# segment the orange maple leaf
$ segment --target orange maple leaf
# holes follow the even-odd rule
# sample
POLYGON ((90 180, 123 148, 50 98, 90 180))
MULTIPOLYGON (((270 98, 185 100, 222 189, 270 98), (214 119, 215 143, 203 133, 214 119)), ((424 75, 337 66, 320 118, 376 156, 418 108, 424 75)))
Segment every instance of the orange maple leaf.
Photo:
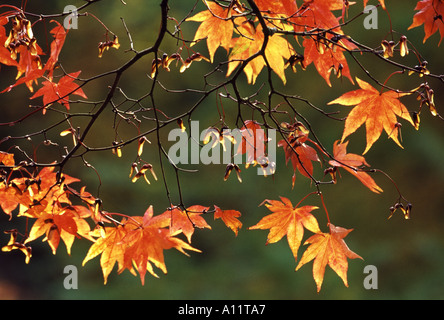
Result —
POLYGON ((4 27, 3 26, 8 23, 8 18, 4 16, 0 17, 0 64, 17 67, 18 65, 17 61, 12 58, 11 56, 11 52, 5 47, 5 43, 8 38, 7 36, 6 38, 6 31, 4 27))
POLYGON ((185 242, 173 236, 173 235, 167 227, 170 223, 170 217, 164 214, 153 216, 153 210, 151 205, 146 211, 143 217, 135 216, 124 218, 117 227, 105 227, 104 235, 99 237, 90 248, 82 263, 83 266, 89 261, 99 255, 101 255, 100 262, 104 278, 104 282, 106 285, 109 275, 117 262, 118 268, 117 272, 120 274, 126 269, 135 275, 134 265, 140 276, 142 284, 144 284, 145 275, 147 271, 154 276, 157 277, 151 262, 165 273, 167 272, 163 254, 163 250, 174 248, 187 255, 186 250, 201 252, 185 242))
POLYGON ((242 224, 237 218, 241 216, 241 212, 234 210, 223 210, 218 207, 219 206, 215 206, 214 219, 219 219, 220 217, 225 224, 225 225, 231 229, 235 234, 237 237, 239 229, 242 227, 242 224))
POLYGON ((432 35, 439 30, 440 34, 440 39, 439 43, 440 45, 444 36, 444 23, 443 19, 444 13, 444 4, 442 0, 424 0, 418 2, 415 8, 416 11, 420 11, 414 15, 412 24, 409 26, 408 30, 419 26, 424 24, 424 29, 425 35, 423 41, 424 42, 432 35))
POLYGON ((234 28, 233 21, 230 19, 234 13, 232 7, 225 8, 214 2, 208 2, 204 1, 209 10, 203 11, 198 13, 192 17, 189 18, 185 21, 190 21, 201 22, 201 23, 197 30, 193 40, 193 45, 198 41, 206 38, 211 63, 213 61, 215 53, 219 46, 220 46, 226 49, 228 54, 234 28))
MULTIPOLYGON (((228 64, 227 77, 231 74, 243 60, 247 59, 258 53, 262 48, 264 41, 264 34, 261 25, 255 26, 249 23, 245 23, 237 27, 242 36, 241 37, 232 39, 232 50, 229 57, 230 61, 228 64)), ((285 69, 285 59, 287 60, 294 54, 294 50, 290 43, 284 38, 277 34, 268 37, 268 42, 265 51, 265 56, 271 68, 280 78, 286 84, 285 69)), ((248 83, 254 84, 258 76, 266 64, 264 57, 261 55, 248 62, 243 71, 247 77, 248 83)))
POLYGON ((333 156, 334 160, 330 160, 329 163, 331 165, 335 168, 343 168, 352 174, 357 178, 368 188, 375 193, 379 193, 383 191, 376 183, 373 179, 369 174, 359 169, 362 166, 369 166, 364 157, 360 155, 352 154, 347 152, 346 147, 347 149, 348 142, 343 143, 339 143, 336 140, 333 147, 333 156))
POLYGON ((351 134, 355 132, 362 124, 366 123, 366 130, 367 144, 363 154, 365 154, 379 137, 384 129, 390 138, 394 140, 401 148, 402 146, 398 139, 398 125, 397 116, 407 120, 410 124, 414 125, 409 112, 402 102, 398 99, 411 93, 398 93, 394 91, 390 91, 382 93, 377 90, 365 81, 355 78, 361 89, 346 93, 340 97, 328 103, 329 105, 334 104, 340 104, 346 106, 355 106, 347 117, 341 141, 342 142, 351 134))
POLYGON ((80 87, 80 86, 73 82, 77 78, 80 73, 80 71, 63 76, 57 84, 52 81, 43 81, 43 87, 38 90, 30 99, 34 99, 38 97, 43 96, 43 102, 44 106, 43 113, 45 113, 47 108, 53 103, 58 102, 66 107, 67 110, 69 110, 69 101, 68 96, 74 94, 84 98, 88 98, 84 92, 80 87))
POLYGON ((300 246, 303 236, 305 228, 314 233, 319 233, 320 231, 317 220, 310 212, 314 210, 319 208, 318 207, 312 206, 294 207, 289 199, 284 197, 280 197, 281 201, 275 200, 265 200, 264 202, 266 207, 274 213, 268 215, 263 218, 255 225, 249 228, 249 230, 260 229, 270 229, 266 244, 274 243, 282 239, 286 234, 288 243, 295 259, 296 262, 297 258, 297 252, 300 246))
POLYGON ((68 254, 71 254, 71 248, 75 238, 79 236, 92 240, 89 234, 91 230, 89 225, 84 218, 89 218, 89 215, 85 216, 84 215, 80 216, 78 212, 75 207, 69 208, 59 208, 57 213, 53 213, 43 212, 40 216, 34 223, 29 233, 29 237, 25 240, 24 245, 44 235, 46 236, 42 241, 47 241, 52 250, 53 254, 55 254, 61 239, 64 241, 68 254))
POLYGON ((30 198, 28 194, 23 192, 24 187, 17 185, 14 181, 13 185, 12 183, 7 184, 1 180, 0 185, 0 206, 4 213, 8 215, 12 219, 12 212, 17 208, 19 204, 29 205, 31 202, 30 198))
POLYGON ((185 250, 201 252, 180 239, 171 236, 170 231, 164 227, 169 224, 169 219, 162 215, 153 217, 153 210, 151 205, 142 217, 131 217, 132 222, 128 222, 125 227, 128 231, 122 241, 127 247, 124 253, 123 268, 127 268, 131 271, 134 265, 139 273, 142 285, 144 285, 145 274, 147 270, 151 275, 157 277, 150 263, 152 263, 166 274, 167 270, 164 259, 163 250, 174 248, 186 255, 188 255, 185 250), (138 225, 131 223, 136 221, 138 225))
POLYGON ((290 17, 296 14, 298 9, 297 6, 296 1, 292 0, 268 1, 270 0, 255 0, 255 2, 258 7, 260 11, 264 12, 264 14, 268 16, 271 15, 279 15, 284 17, 290 17))
POLYGON ((82 263, 82 267, 90 260, 101 254, 100 263, 104 279, 104 284, 106 284, 109 275, 117 262, 118 264, 119 270, 123 270, 124 262, 124 252, 126 248, 126 244, 121 241, 123 239, 127 232, 124 226, 120 225, 116 227, 104 227, 105 236, 97 239, 89 249, 82 263))
POLYGON ((209 207, 206 207, 198 205, 194 205, 183 210, 176 207, 170 210, 166 211, 160 215, 163 220, 164 216, 170 219, 170 231, 172 236, 176 235, 183 232, 189 243, 191 243, 191 238, 194 232, 195 228, 206 228, 211 229, 211 226, 207 224, 205 220, 201 215, 209 210, 209 207))
POLYGON ((315 142, 308 138, 309 132, 307 129, 300 124, 296 125, 292 125, 288 128, 294 129, 288 134, 287 138, 278 142, 278 146, 284 148, 286 162, 287 164, 290 159, 294 170, 294 174, 292 180, 293 187, 296 177, 296 170, 306 177, 311 179, 313 174, 313 161, 321 162, 315 149, 307 144, 306 142, 310 142, 319 147, 315 142))
POLYGON ((348 263, 347 259, 354 259, 358 258, 363 259, 358 255, 350 250, 343 239, 354 229, 346 229, 341 227, 337 227, 330 223, 329 225, 330 231, 329 233, 318 233, 310 237, 304 244, 310 244, 310 245, 303 254, 299 263, 296 268, 296 271, 305 264, 314 259, 313 268, 313 276, 317 286, 318 293, 321 289, 327 264, 334 270, 343 281, 348 288, 347 274, 348 268, 348 263))

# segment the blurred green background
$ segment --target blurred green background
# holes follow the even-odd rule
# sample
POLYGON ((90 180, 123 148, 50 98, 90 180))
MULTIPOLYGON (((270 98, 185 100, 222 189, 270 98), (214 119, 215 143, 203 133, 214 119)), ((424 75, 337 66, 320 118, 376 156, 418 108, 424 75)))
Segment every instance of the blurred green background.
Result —
MULTIPOLYGON (((403 121, 402 136, 403 150, 383 133, 365 158, 371 165, 388 173, 396 182, 402 193, 413 205, 412 220, 405 220, 398 211, 389 221, 389 207, 397 201, 396 189, 382 174, 373 176, 385 192, 377 195, 370 192, 356 179, 343 171, 338 185, 322 187, 332 224, 354 229, 346 239, 349 248, 362 256, 364 260, 349 260, 349 288, 345 287, 339 277, 327 266, 322 291, 318 294, 312 275, 312 262, 295 272, 295 262, 286 240, 265 246, 267 231, 246 230, 270 212, 264 207, 257 207, 265 199, 291 198, 293 205, 314 189, 307 180, 298 174, 294 190, 291 186, 292 167, 286 167, 282 150, 278 150, 277 176, 269 177, 257 176, 255 167, 242 171, 243 183, 239 184, 234 176, 224 183, 225 165, 201 166, 196 174, 180 173, 184 204, 217 205, 223 209, 241 210, 243 226, 237 237, 219 221, 212 221, 212 214, 206 218, 213 230, 196 230, 192 244, 203 251, 187 257, 176 251, 169 250, 164 253, 169 274, 158 273, 159 279, 147 275, 145 285, 127 271, 120 275, 114 270, 104 286, 98 258, 80 266, 90 244, 85 241, 76 241, 69 257, 62 242, 54 257, 46 243, 34 242, 31 262, 27 266, 20 252, 0 253, 0 299, 440 299, 444 298, 444 225, 443 206, 444 154, 443 123, 424 109, 419 132, 403 121), (78 266, 78 290, 66 290, 63 286, 65 265, 78 266), (363 285, 365 265, 375 265, 378 271, 378 290, 366 290, 363 285)), ((132 58, 128 39, 120 17, 124 19, 132 36, 137 51, 153 44, 159 28, 159 1, 126 0, 127 6, 116 0, 99 2, 86 9, 98 17, 119 37, 121 48, 117 51, 111 48, 100 60, 97 56, 97 44, 104 39, 104 30, 92 17, 80 17, 78 29, 70 31, 60 59, 67 73, 82 70, 81 77, 86 78, 117 67, 132 58)), ((162 181, 132 184, 128 176, 137 146, 124 147, 124 157, 116 158, 109 152, 87 154, 86 159, 98 170, 87 169, 79 159, 72 162, 67 173, 80 178, 89 191, 102 198, 105 210, 140 216, 152 203, 156 214, 163 212, 169 205, 162 181)), ((348 80, 332 78, 331 89, 311 65, 305 72, 287 73, 286 92, 303 96, 324 110, 340 110, 343 116, 351 109, 338 106, 327 106, 328 102, 355 88, 348 80)), ((433 74, 442 74, 442 47, 437 33, 423 45, 424 27, 407 30, 412 21, 416 1, 390 1, 387 5, 394 30, 406 35, 428 62, 433 74)), ((170 89, 202 89, 204 84, 202 76, 213 69, 207 62, 198 62, 182 75, 174 65, 170 73, 161 72, 158 79, 170 89)), ((333 142, 341 137, 344 123, 329 120, 303 103, 294 104, 310 122, 325 146, 331 148, 333 142)), ((152 82, 145 76, 150 72, 152 55, 137 63, 123 78, 120 87, 130 98, 139 98, 149 90, 152 82)), ((370 47, 376 47, 384 37, 389 37, 389 16, 379 8, 378 30, 365 30, 362 23, 364 16, 345 27, 345 31, 370 47)), ((24 86, 0 96, 1 122, 10 121, 28 112, 29 93, 24 86)), ((165 94, 159 89, 155 97, 159 108, 171 115, 179 114, 189 109, 198 99, 198 95, 165 94)), ((109 145, 114 139, 113 113, 109 110, 103 117, 103 124, 97 124, 88 143, 95 146, 109 145)), ((193 120, 201 119, 201 128, 218 122, 217 100, 214 94, 206 100, 193 115, 193 120)), ((27 11, 48 14, 62 12, 65 5, 81 6, 83 1, 28 1, 27 11)), ((39 122, 28 120, 14 127, 0 127, 1 136, 18 135, 47 126, 54 115, 48 113, 47 117, 37 116, 39 122)), ((356 56, 372 74, 383 80, 394 70, 372 56, 356 56)), ((112 80, 109 76, 84 88, 90 100, 102 100, 112 80)), ((28 144, 19 142, 24 149, 32 150, 37 146, 41 162, 60 157, 59 149, 41 146, 38 138, 28 144)), ((196 1, 170 0, 170 15, 180 22, 194 5, 196 1)), ((416 76, 398 75, 391 78, 389 85, 407 90, 417 87, 423 80, 416 76)), ((349 152, 361 154, 365 146, 365 129, 361 129, 350 138, 349 152)), ((435 92, 437 109, 442 113, 442 83, 427 79, 435 92)), ((15 70, 2 66, 1 89, 10 84, 15 75, 15 70)), ((158 167, 158 156, 154 143, 150 149, 146 147, 143 158, 158 167)), ((224 101, 223 105, 228 121, 233 122, 237 112, 236 104, 224 101)), ((179 200, 173 171, 167 168, 167 176, 173 200, 179 200)), ((182 25, 184 38, 192 39, 198 23, 189 22, 182 25)), ((371 82, 353 60, 348 58, 352 75, 371 82)), ((170 54, 176 51, 179 44, 168 37, 160 49, 170 54)), ((264 71, 254 87, 240 86, 245 97, 258 89, 265 79, 264 71)), ((120 122, 119 133, 124 138, 137 133, 133 127, 120 122)), ((16 226, 18 219, 8 221, 7 215, 0 215, 2 231, 16 226)), ((59 127, 49 133, 52 140, 63 145, 69 143, 57 134, 65 128, 59 127)), ((37 36, 56 25, 49 23, 37 23, 34 30, 37 36)), ((319 220, 322 230, 327 231, 324 211, 320 209, 314 213, 319 220)), ((410 110, 417 110, 419 104, 413 96, 404 100, 410 110)), ((363 9, 359 0, 348 12, 351 17, 363 9)), ((412 53, 401 62, 415 66, 416 56, 412 53)), ((321 206, 319 199, 313 196, 303 203, 321 206)), ((206 45, 202 42, 193 49, 206 55, 206 45)), ((226 57, 224 50, 218 49, 216 59, 221 62, 226 57)), ((83 126, 85 119, 73 119, 74 125, 83 126)), ((222 73, 209 79, 215 83, 224 77, 222 73)), ((42 39, 38 43, 45 48, 51 40, 42 39)), ((0 239, 2 247, 9 237, 2 233, 0 239)), ((73 106, 77 110, 88 111, 89 106, 73 106)), ((314 171, 321 176, 323 168, 317 166, 314 171)), ((148 100, 143 100, 143 107, 152 107, 148 100)), ((174 31, 174 23, 169 21, 169 30, 174 31)), ((247 120, 251 112, 246 111, 244 115, 247 120)), ((167 135, 162 138, 168 147, 167 135)), ((281 84, 276 76, 276 87, 281 84)))

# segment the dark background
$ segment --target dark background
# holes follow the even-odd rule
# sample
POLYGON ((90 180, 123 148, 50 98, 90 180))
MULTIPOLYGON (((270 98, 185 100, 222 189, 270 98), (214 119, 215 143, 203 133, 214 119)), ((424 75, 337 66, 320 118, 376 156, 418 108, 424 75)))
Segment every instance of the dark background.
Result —
MULTIPOLYGON (((48 245, 37 240, 33 244, 33 257, 27 266, 21 252, 0 253, 0 298, 6 299, 444 299, 444 262, 443 209, 444 147, 442 122, 423 110, 419 132, 403 121, 401 150, 384 132, 366 156, 367 161, 374 167, 384 170, 394 179, 405 197, 413 204, 412 220, 405 220, 398 212, 388 221, 389 208, 397 199, 396 189, 382 174, 373 176, 385 192, 379 195, 373 194, 344 170, 339 184, 322 188, 333 225, 354 229, 346 239, 349 248, 362 256, 364 260, 349 260, 349 288, 345 287, 339 277, 327 266, 322 290, 318 295, 312 275, 312 262, 295 272, 295 262, 286 240, 265 246, 267 231, 247 231, 270 211, 258 205, 265 199, 291 198, 293 205, 314 189, 307 180, 298 174, 295 189, 291 189, 292 167, 286 167, 282 150, 278 148, 278 174, 274 178, 257 176, 254 168, 243 171, 243 183, 239 184, 233 175, 227 182, 223 181, 225 166, 201 166, 198 173, 180 175, 185 204, 217 205, 224 209, 241 210, 243 226, 237 237, 219 221, 212 221, 212 215, 206 218, 213 230, 196 230, 192 244, 203 251, 187 257, 176 251, 169 250, 164 253, 169 274, 158 273, 159 279, 146 275, 145 286, 141 286, 140 279, 126 271, 118 276, 115 269, 104 286, 98 257, 81 267, 90 243, 86 241, 76 241, 69 257, 62 242, 53 257, 48 245), (63 286, 65 265, 75 265, 78 269, 78 290, 66 290, 63 286), (365 265, 375 265, 378 271, 378 290, 366 290, 363 285, 365 265)), ((104 32, 99 23, 90 17, 80 17, 79 29, 70 31, 60 59, 67 72, 81 71, 84 78, 118 67, 130 59, 129 42, 120 18, 124 18, 138 50, 152 45, 157 35, 159 22, 159 1, 136 1, 124 5, 119 1, 103 1, 89 7, 87 11, 93 13, 118 35, 122 47, 117 51, 111 48, 100 60, 97 56, 97 43, 104 40, 104 32)), ((67 173, 80 178, 91 193, 98 191, 107 211, 141 216, 151 203, 158 215, 169 205, 161 180, 148 186, 142 180, 133 185, 127 175, 137 146, 125 148, 123 158, 115 158, 108 152, 90 154, 86 157, 98 172, 85 168, 80 161, 73 161, 67 173)), ((345 116, 351 108, 326 105, 344 92, 355 89, 347 79, 333 79, 330 89, 311 64, 307 71, 294 74, 287 71, 287 92, 303 96, 324 110, 340 110, 345 116)), ((416 1, 390 1, 387 5, 394 30, 406 35, 429 62, 430 70, 437 75, 442 73, 442 47, 437 33, 423 45, 424 27, 407 30, 412 21, 416 1)), ((172 67, 171 73, 161 73, 159 79, 170 88, 203 88, 202 75, 213 69, 209 64, 201 61, 179 76, 178 68, 172 67)), ((389 37, 389 19, 387 13, 379 9, 378 30, 364 30, 362 17, 343 29, 356 39, 375 48, 384 37, 389 37)), ((330 121, 300 102, 296 107, 308 118, 324 145, 329 146, 342 135, 343 123, 330 121)), ((125 76, 121 83, 122 89, 133 98, 141 97, 152 84, 146 76, 151 66, 151 55, 138 63, 125 76)), ((1 119, 10 121, 27 112, 29 93, 24 86, 0 97, 1 119)), ((162 109, 173 115, 185 112, 196 100, 196 96, 164 95, 160 91, 156 98, 162 109)), ((104 114, 104 124, 96 126, 89 144, 99 146, 107 145, 114 139, 113 114, 104 114)), ((82 1, 28 1, 27 11, 46 14, 62 12, 65 5, 81 6, 82 1)), ((216 97, 211 97, 200 107, 193 118, 201 120, 201 127, 217 122, 216 97)), ((359 57, 370 72, 383 81, 394 70, 370 55, 359 57)), ((390 85, 408 90, 418 86, 422 80, 416 76, 401 75, 392 77, 390 85)), ((106 78, 84 89, 90 100, 104 99, 104 87, 110 84, 111 78, 106 78)), ((180 21, 196 2, 172 0, 170 14, 180 21)), ((365 131, 363 127, 350 137, 349 152, 361 154, 365 146, 365 131)), ((0 128, 1 136, 18 134, 35 130, 36 123, 30 120, 12 128, 0 128)), ((442 112, 442 84, 428 79, 436 94, 435 100, 438 110, 442 112)), ((15 71, 2 66, 1 88, 8 86, 15 75, 15 71)), ((193 38, 198 23, 189 22, 182 25, 184 38, 193 38)), ((371 82, 353 61, 348 58, 352 75, 371 82)), ((168 54, 177 50, 177 43, 169 38, 160 48, 168 54)), ((244 96, 256 90, 265 79, 263 71, 254 87, 242 86, 244 96)), ((228 120, 237 114, 237 105, 223 102, 228 120)), ((147 148, 143 156, 157 166, 157 150, 147 148)), ((19 220, 0 215, 2 229, 6 230, 19 220)), ((37 23, 34 30, 37 37, 56 25, 37 23)), ((324 211, 320 209, 314 213, 320 222, 321 230, 327 231, 324 211)), ((167 171, 173 198, 179 199, 172 172, 167 171)), ((417 110, 418 103, 413 96, 403 100, 409 110, 417 110)), ((39 154, 45 159, 58 156, 58 151, 48 148, 39 154)), ((350 17, 362 10, 362 2, 358 2, 349 12, 350 17)), ((322 207, 318 197, 310 197, 305 203, 322 207)), ((133 129, 122 124, 121 134, 135 134, 133 129)), ((415 65, 415 57, 412 53, 401 62, 415 65)), ((220 48, 215 56, 220 62, 227 56, 220 48)), ((195 48, 206 55, 206 45, 202 43, 195 48)), ((7 243, 9 236, 0 234, 1 246, 7 243)), ((52 140, 65 143, 54 130, 52 140)), ((39 121, 51 121, 49 112, 46 119, 39 114, 39 121)), ((316 166, 317 175, 325 168, 316 166)), ((43 48, 46 41, 39 38, 39 43, 43 48)))

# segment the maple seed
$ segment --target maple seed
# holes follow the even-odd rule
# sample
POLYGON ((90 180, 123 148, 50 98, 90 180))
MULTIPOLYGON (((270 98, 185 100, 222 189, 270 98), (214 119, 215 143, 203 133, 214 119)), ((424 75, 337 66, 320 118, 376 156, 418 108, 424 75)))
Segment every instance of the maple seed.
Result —
POLYGON ((418 130, 419 130, 420 120, 419 113, 417 112, 413 112, 412 114, 412 118, 414 125, 415 129, 418 130))
POLYGON ((409 54, 409 50, 407 44, 407 37, 403 35, 400 39, 400 55, 403 57, 409 54))
POLYGON ((239 182, 242 183, 242 179, 240 175, 241 170, 237 164, 236 164, 231 163, 227 165, 224 177, 224 181, 227 181, 231 172, 234 169, 236 171, 237 177, 239 182))
POLYGON ((383 48, 383 54, 384 58, 394 57, 394 48, 395 44, 394 41, 390 41, 384 40, 381 43, 381 44, 383 48))
POLYGON ((118 37, 115 35, 114 34, 114 39, 111 41, 100 42, 98 46, 99 52, 99 53, 98 57, 101 58, 105 50, 109 50, 109 48, 112 48, 119 49, 120 45, 118 41, 118 37))
POLYGON ((184 124, 182 119, 178 119, 177 122, 178 125, 182 132, 185 132, 186 128, 184 124))
POLYGON ((119 144, 117 141, 113 141, 113 144, 114 148, 112 150, 113 154, 116 154, 119 158, 123 156, 122 155, 121 147, 117 145, 119 144))

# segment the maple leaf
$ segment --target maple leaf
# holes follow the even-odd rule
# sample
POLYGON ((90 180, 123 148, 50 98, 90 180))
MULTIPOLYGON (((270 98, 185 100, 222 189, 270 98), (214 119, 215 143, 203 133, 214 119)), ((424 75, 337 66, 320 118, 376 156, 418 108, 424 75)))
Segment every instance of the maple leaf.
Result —
MULTIPOLYGON (((242 35, 241 37, 232 39, 232 50, 229 56, 230 60, 228 64, 227 77, 231 74, 243 60, 247 59, 261 51, 264 41, 264 35, 261 25, 256 26, 246 23, 236 27, 242 35)), ((268 37, 268 42, 265 51, 265 56, 271 68, 280 78, 286 84, 285 69, 285 63, 284 59, 288 60, 294 52, 294 50, 290 43, 284 38, 277 34, 268 37)), ((247 77, 248 83, 254 84, 258 76, 266 63, 262 55, 255 58, 246 65, 243 70, 247 77)))
POLYGON ((189 243, 191 243, 191 238, 194 232, 195 227, 200 228, 206 228, 211 229, 211 226, 207 224, 205 220, 201 215, 209 210, 209 207, 206 207, 198 205, 194 205, 183 210, 176 207, 170 210, 166 211, 160 215, 160 219, 163 219, 165 216, 170 219, 170 231, 173 236, 183 232, 189 243))
POLYGON ((339 143, 336 140, 333 147, 333 158, 336 160, 330 160, 329 163, 331 165, 335 168, 343 168, 360 180, 365 186, 375 193, 379 193, 383 191, 376 183, 373 179, 369 174, 359 169, 359 167, 364 166, 369 166, 364 157, 360 155, 352 154, 347 152, 346 147, 347 149, 348 142, 343 143, 339 143))
POLYGON ((253 120, 245 120, 244 124, 240 130, 242 137, 241 141, 238 145, 237 154, 246 154, 246 164, 252 164, 261 163, 265 158, 265 143, 267 140, 265 133, 260 124, 253 120))
POLYGON ((215 206, 214 219, 219 219, 220 217, 225 224, 225 225, 231 229, 235 234, 237 237, 239 229, 242 227, 242 224, 237 218, 241 216, 241 212, 234 210, 222 210, 217 206, 215 206))
POLYGON ((397 117, 401 117, 414 126, 414 124, 408 110, 401 102, 399 98, 411 93, 398 93, 394 91, 389 91, 382 93, 377 90, 365 81, 355 78, 361 89, 349 92, 334 100, 328 103, 329 105, 334 104, 340 104, 346 106, 355 106, 349 114, 345 122, 345 126, 341 142, 348 136, 356 131, 362 124, 366 123, 366 130, 367 144, 363 154, 365 154, 379 137, 384 129, 390 138, 397 144, 402 147, 398 139, 398 125, 397 117))
POLYGON ((408 30, 420 26, 424 23, 424 29, 425 35, 423 40, 424 44, 428 38, 432 35, 439 30, 440 34, 440 39, 439 43, 440 45, 444 36, 444 23, 443 19, 444 13, 444 4, 442 0, 423 0, 418 2, 415 8, 416 11, 420 11, 414 15, 412 24, 409 26, 408 30))
MULTIPOLYGON (((334 72, 338 78, 345 75, 353 84, 353 80, 351 76, 347 61, 344 55, 344 49, 336 45, 332 48, 319 49, 319 44, 314 40, 310 38, 303 41, 304 51, 304 61, 305 67, 309 66, 313 62, 318 72, 325 80, 330 87, 332 86, 330 81, 331 73, 334 72)), ((350 45, 348 49, 353 49, 350 45)))
POLYGON ((201 252, 180 239, 171 236, 168 229, 162 228, 169 224, 169 219, 162 215, 153 217, 153 210, 151 205, 142 217, 131 217, 132 221, 139 222, 138 227, 128 222, 125 227, 130 230, 121 241, 127 245, 124 255, 123 268, 132 269, 132 265, 135 265, 139 274, 143 286, 146 271, 150 272, 153 276, 157 277, 150 263, 152 263, 166 274, 167 270, 164 259, 163 250, 174 248, 186 255, 188 255, 185 250, 201 252))
POLYGON ((233 22, 230 18, 232 17, 233 11, 232 7, 225 8, 214 2, 208 2, 204 1, 209 10, 203 11, 198 13, 192 17, 185 20, 190 21, 201 22, 201 23, 197 30, 193 40, 193 45, 198 41, 206 38, 211 63, 213 61, 215 53, 219 46, 220 46, 226 49, 228 54, 234 28, 233 22))
POLYGON ((300 246, 303 236, 305 228, 314 233, 320 232, 317 220, 310 212, 314 210, 319 208, 318 207, 312 206, 294 207, 289 199, 284 197, 280 197, 281 201, 275 200, 265 200, 264 202, 266 207, 273 213, 268 215, 263 218, 255 225, 249 228, 249 230, 260 229, 270 229, 266 244, 274 243, 282 239, 286 234, 288 243, 295 259, 296 262, 297 258, 297 252, 300 246))
POLYGON ((135 266, 140 276, 143 285, 145 276, 147 271, 157 278, 151 263, 167 274, 166 266, 164 260, 163 250, 174 248, 187 255, 186 250, 200 252, 200 250, 196 249, 180 239, 176 238, 167 227, 170 223, 171 216, 164 214, 153 216, 153 209, 151 205, 146 211, 143 217, 135 216, 124 218, 117 227, 105 227, 104 234, 97 239, 90 248, 82 263, 83 266, 89 261, 99 255, 101 255, 100 262, 104 278, 104 282, 106 285, 109 275, 117 262, 119 274, 127 268, 132 274, 136 274, 133 266, 135 266))
POLYGON ((342 0, 321 1, 317 0, 306 0, 300 9, 300 14, 293 17, 291 20, 294 24, 295 31, 300 32, 305 32, 307 28, 320 29, 319 33, 315 34, 309 38, 304 39, 303 43, 304 51, 304 63, 305 67, 309 65, 313 62, 318 72, 325 80, 329 86, 331 86, 330 77, 332 71, 334 71, 338 77, 345 76, 353 83, 350 73, 347 61, 344 55, 344 50, 352 50, 358 48, 347 40, 339 26, 339 18, 334 15, 332 11, 338 10, 342 10, 344 16, 345 5, 342 0), (328 33, 322 32, 322 30, 330 30, 335 32, 335 35, 328 33))
POLYGON ((293 129, 288 135, 287 138, 279 141, 277 146, 284 147, 286 163, 290 160, 294 170, 292 185, 294 185, 296 177, 296 170, 306 177, 311 179, 313 174, 313 166, 312 162, 316 161, 320 162, 317 152, 314 148, 306 144, 306 142, 310 142, 317 146, 318 145, 308 138, 309 132, 303 125, 298 123, 293 125, 287 125, 288 129, 293 129))
POLYGON ((17 67, 18 65, 17 61, 11 57, 11 52, 5 47, 5 43, 8 38, 7 36, 6 38, 6 31, 4 27, 3 26, 8 23, 8 18, 3 16, 1 17, 0 18, 0 64, 17 67))
POLYGON ((67 110, 69 110, 69 101, 68 96, 74 94, 84 98, 88 98, 87 97, 83 90, 78 85, 73 82, 78 76, 80 73, 80 71, 63 76, 57 84, 49 80, 43 82, 43 87, 38 90, 30 99, 34 99, 38 97, 43 96, 43 103, 45 107, 42 112, 45 113, 47 108, 53 103, 58 102, 66 107, 67 110))
POLYGON ((11 166, 12 168, 15 164, 14 155, 6 152, 0 151, 0 163, 2 163, 6 166, 11 166))
POLYGON ((54 39, 51 44, 51 51, 50 56, 47 61, 45 65, 44 69, 48 71, 50 79, 52 79, 52 73, 55 66, 58 61, 59 56, 67 35, 67 33, 63 26, 59 22, 52 20, 51 22, 57 23, 57 26, 53 28, 50 32, 53 36, 54 39))
POLYGON ((358 258, 363 259, 358 255, 350 250, 343 239, 354 229, 346 229, 341 227, 337 227, 330 223, 329 225, 330 231, 329 233, 317 233, 306 240, 304 244, 310 244, 310 245, 303 254, 296 268, 296 271, 305 264, 314 259, 313 268, 313 276, 317 286, 317 292, 320 292, 324 277, 325 271, 327 264, 334 270, 343 281, 348 288, 347 274, 348 268, 348 263, 347 259, 354 259, 358 258))
POLYGON ((89 235, 90 229, 89 225, 85 220, 89 215, 83 216, 85 215, 80 216, 74 207, 70 208, 60 208, 58 213, 53 213, 43 212, 35 222, 29 233, 29 237, 25 240, 24 245, 44 235, 46 235, 43 241, 47 241, 55 255, 61 238, 66 245, 67 253, 71 254, 71 248, 74 240, 78 235, 88 239, 93 240, 89 235))
POLYGON ((0 206, 4 213, 8 215, 12 219, 12 212, 17 208, 19 204, 24 204, 29 205, 31 202, 30 198, 28 194, 23 192, 24 187, 17 185, 14 181, 8 184, 2 181, 0 183, 0 206))
POLYGON ((270 2, 269 0, 255 0, 255 2, 260 11, 264 12, 267 16, 270 15, 279 15, 285 17, 290 17, 297 13, 298 8, 297 7, 296 1, 292 0, 286 0, 274 1, 270 2))
POLYGON ((118 264, 119 270, 122 270, 124 265, 124 253, 127 245, 121 241, 127 233, 127 229, 121 225, 116 226, 118 227, 104 227, 105 236, 97 239, 89 249, 82 263, 82 267, 90 260, 101 254, 100 263, 104 279, 104 284, 106 284, 109 275, 117 262, 118 264))

